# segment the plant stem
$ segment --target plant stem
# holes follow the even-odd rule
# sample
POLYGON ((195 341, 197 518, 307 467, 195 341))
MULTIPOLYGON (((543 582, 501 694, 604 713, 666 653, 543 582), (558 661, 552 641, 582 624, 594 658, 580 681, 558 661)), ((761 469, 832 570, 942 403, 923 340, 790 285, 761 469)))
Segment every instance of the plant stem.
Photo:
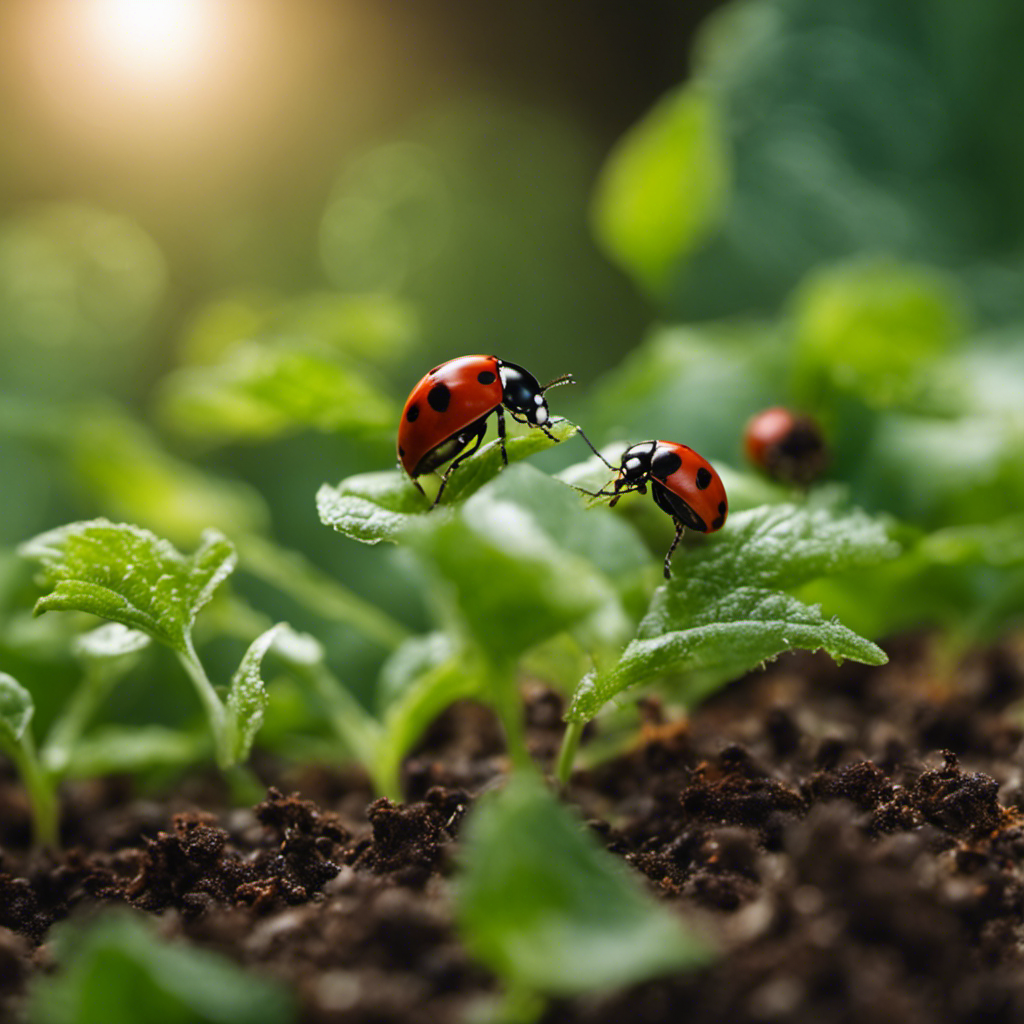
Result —
POLYGON ((276 587, 322 617, 347 624, 389 649, 395 648, 409 636, 408 630, 376 606, 364 600, 318 569, 299 553, 281 548, 256 534, 247 534, 236 539, 243 569, 276 587))
POLYGON ((586 723, 580 720, 574 720, 567 723, 556 766, 556 777, 561 788, 565 789, 568 785, 582 734, 586 723))
POLYGON ((494 703, 505 732, 508 753, 514 770, 531 770, 534 766, 526 742, 523 720, 523 706, 518 687, 514 663, 492 668, 492 695, 494 703))
POLYGON ((220 768, 228 768, 232 762, 227 731, 227 715, 224 707, 197 656, 190 638, 188 638, 186 651, 176 651, 177 656, 194 684, 201 701, 206 711, 214 741, 217 763, 220 768))
POLYGON ((5 750, 15 765, 25 786, 32 810, 35 842, 39 845, 54 847, 59 845, 58 810, 54 780, 43 769, 37 756, 31 736, 27 729, 18 743, 4 744, 5 750))

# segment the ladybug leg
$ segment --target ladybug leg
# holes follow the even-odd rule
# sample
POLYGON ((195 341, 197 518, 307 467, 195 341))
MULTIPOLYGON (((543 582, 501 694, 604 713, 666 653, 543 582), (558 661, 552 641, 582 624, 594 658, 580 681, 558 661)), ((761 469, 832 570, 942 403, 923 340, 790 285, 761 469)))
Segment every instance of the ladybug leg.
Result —
POLYGON ((686 528, 684 524, 678 520, 674 520, 676 528, 675 536, 665 557, 664 564, 664 576, 666 580, 671 578, 670 564, 672 556, 686 528))
POLYGON ((473 446, 458 456, 449 466, 443 475, 441 480, 441 484, 433 503, 432 507, 436 506, 440 500, 448 480, 453 471, 467 458, 477 451, 481 445, 486 429, 486 423, 483 421, 479 421, 479 428, 476 433, 476 441, 473 446))
POLYGON ((508 461, 506 447, 506 430, 504 416, 504 410, 502 406, 498 405, 496 410, 497 414, 497 429, 499 444, 504 465, 508 466, 508 461))

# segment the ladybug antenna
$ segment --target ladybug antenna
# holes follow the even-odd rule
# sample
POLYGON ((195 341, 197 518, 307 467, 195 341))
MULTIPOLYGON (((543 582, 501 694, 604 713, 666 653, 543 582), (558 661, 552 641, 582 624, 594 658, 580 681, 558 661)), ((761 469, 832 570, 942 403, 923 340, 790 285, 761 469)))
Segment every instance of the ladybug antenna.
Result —
POLYGON ((597 457, 611 470, 617 471, 618 467, 612 465, 591 442, 580 426, 576 425, 576 431, 583 439, 597 457))
POLYGON ((540 389, 542 393, 554 387, 566 384, 575 384, 576 382, 571 373, 567 373, 555 378, 544 385, 540 389))

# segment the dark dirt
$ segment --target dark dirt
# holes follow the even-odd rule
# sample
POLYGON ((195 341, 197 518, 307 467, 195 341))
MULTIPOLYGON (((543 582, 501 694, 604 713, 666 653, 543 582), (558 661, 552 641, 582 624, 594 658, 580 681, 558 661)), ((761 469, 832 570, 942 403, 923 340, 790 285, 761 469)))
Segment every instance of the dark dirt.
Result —
MULTIPOLYGON (((650 889, 718 942, 722 956, 710 967, 603 996, 552 1002, 545 1023, 638 1021, 920 1024, 1000 1024, 1024 1020, 1024 774, 1022 768, 1024 644, 1007 642, 941 675, 926 638, 906 638, 888 646, 893 662, 879 670, 793 655, 729 688, 683 723, 647 700, 642 735, 631 753, 574 777, 569 795, 606 846, 647 878, 650 889)), ((208 785, 167 803, 136 798, 122 779, 72 787, 65 793, 65 853, 55 857, 28 853, 25 799, 11 778, 0 780, 0 1017, 15 1020, 31 974, 49 968, 47 930, 58 920, 116 902, 160 916, 164 934, 183 936, 295 987, 307 1022, 453 1022, 497 987, 492 976, 469 960, 454 934, 449 893, 461 822, 476 793, 499 780, 505 767, 499 731, 487 710, 463 703, 444 714, 406 765, 407 805, 374 799, 358 772, 309 769, 270 773, 277 786, 252 810, 219 810, 208 785)), ((548 690, 532 687, 526 705, 532 749, 549 764, 560 737, 560 700, 548 690)))

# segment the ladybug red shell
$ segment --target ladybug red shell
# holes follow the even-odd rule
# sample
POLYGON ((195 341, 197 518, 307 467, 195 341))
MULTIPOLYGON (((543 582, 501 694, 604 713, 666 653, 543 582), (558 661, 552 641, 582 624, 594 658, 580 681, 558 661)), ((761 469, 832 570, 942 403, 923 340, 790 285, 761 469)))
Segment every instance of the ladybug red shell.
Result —
POLYGON ((645 494, 647 482, 651 484, 652 496, 658 506, 672 517, 676 525, 676 535, 665 557, 664 576, 669 579, 671 557, 686 527, 706 534, 722 529, 728 513, 728 502, 724 485, 719 475, 707 460, 686 445, 662 440, 650 440, 633 445, 623 453, 619 474, 614 483, 613 506, 622 493, 637 490, 645 494))
POLYGON ((829 452, 820 427, 816 421, 809 416, 796 413, 784 407, 776 406, 764 410, 750 419, 744 431, 744 450, 749 461, 772 479, 791 484, 808 485, 820 476, 829 462, 829 452))
POLYGON ((497 414, 498 435, 503 459, 506 464, 504 409, 518 422, 525 422, 548 433, 547 426, 551 416, 543 392, 553 384, 571 381, 568 375, 542 387, 533 375, 518 365, 504 361, 492 355, 467 355, 450 360, 430 370, 412 390, 405 404, 397 436, 397 451, 400 464, 413 480, 454 459, 444 475, 435 503, 439 501, 448 478, 457 465, 479 448, 487 429, 487 419, 493 411, 497 414), (473 448, 463 451, 474 440, 473 448))

